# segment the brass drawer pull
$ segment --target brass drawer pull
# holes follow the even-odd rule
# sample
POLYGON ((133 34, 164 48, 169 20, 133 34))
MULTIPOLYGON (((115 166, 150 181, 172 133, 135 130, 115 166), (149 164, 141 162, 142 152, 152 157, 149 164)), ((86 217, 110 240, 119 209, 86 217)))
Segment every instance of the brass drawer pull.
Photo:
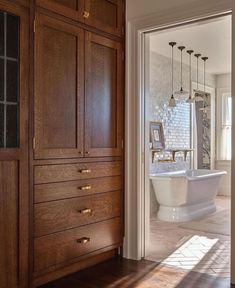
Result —
POLYGON ((88 208, 87 208, 77 211, 82 214, 91 214, 92 213, 92 209, 88 208))
POLYGON ((83 16, 83 17, 87 19, 88 17, 89 19, 90 13, 88 11, 84 11, 83 16))
POLYGON ((86 186, 79 187, 79 189, 84 191, 85 190, 90 190, 92 187, 89 185, 84 185, 86 186))
POLYGON ((91 173, 91 170, 89 169, 83 169, 79 171, 80 173, 84 174, 91 173))
POLYGON ((79 239, 77 239, 77 242, 81 244, 85 244, 89 242, 90 242, 90 238, 88 237, 83 237, 79 239))

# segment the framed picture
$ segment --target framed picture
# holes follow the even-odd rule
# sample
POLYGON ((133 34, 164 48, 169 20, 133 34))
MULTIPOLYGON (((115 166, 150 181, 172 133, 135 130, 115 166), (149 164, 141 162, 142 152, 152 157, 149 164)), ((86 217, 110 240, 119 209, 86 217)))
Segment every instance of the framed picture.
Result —
POLYGON ((150 122, 150 141, 152 144, 152 149, 160 149, 160 150, 165 148, 165 142, 164 138, 163 127, 161 122, 150 122))

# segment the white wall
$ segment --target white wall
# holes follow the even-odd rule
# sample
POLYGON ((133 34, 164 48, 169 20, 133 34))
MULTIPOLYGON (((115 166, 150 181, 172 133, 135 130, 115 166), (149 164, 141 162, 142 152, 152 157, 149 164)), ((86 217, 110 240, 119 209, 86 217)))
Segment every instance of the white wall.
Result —
MULTIPOLYGON (((217 141, 216 139, 217 145, 217 152, 219 148, 220 139, 221 135, 220 125, 221 101, 221 91, 231 91, 231 74, 222 74, 216 76, 216 106, 217 122, 216 129, 217 141)), ((225 160, 220 160, 216 159, 215 168, 221 170, 225 170, 227 173, 227 175, 223 176, 222 180, 221 180, 219 188, 218 195, 225 196, 230 196, 231 194, 231 161, 225 160)), ((218 151, 217 154, 218 156, 218 151)))
POLYGON ((216 87, 219 88, 230 88, 231 90, 231 73, 227 74, 224 74, 216 75, 216 87))
POLYGON ((149 14, 151 14, 157 11, 159 12, 159 11, 171 8, 178 7, 186 3, 187 4, 191 2, 197 2, 197 0, 126 0, 126 10, 127 20, 138 17, 145 16, 149 14))

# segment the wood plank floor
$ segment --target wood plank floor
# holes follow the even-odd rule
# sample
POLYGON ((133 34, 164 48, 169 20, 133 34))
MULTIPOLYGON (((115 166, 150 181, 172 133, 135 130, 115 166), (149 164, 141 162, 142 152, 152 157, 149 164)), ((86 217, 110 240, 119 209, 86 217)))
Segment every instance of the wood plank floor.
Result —
POLYGON ((116 258, 97 265, 91 268, 81 271, 77 273, 43 286, 40 288, 111 288, 120 287, 125 288, 129 287, 148 288, 211 288, 222 288, 235 287, 230 285, 229 279, 218 278, 210 275, 187 271, 182 269, 178 269, 173 267, 167 267, 152 261, 145 260, 137 261, 116 258))

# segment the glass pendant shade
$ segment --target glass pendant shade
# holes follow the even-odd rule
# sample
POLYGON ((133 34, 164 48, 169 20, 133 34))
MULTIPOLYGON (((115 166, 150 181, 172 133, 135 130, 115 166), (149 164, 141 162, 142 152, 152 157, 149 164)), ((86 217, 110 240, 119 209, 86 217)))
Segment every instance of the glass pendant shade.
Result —
POLYGON ((199 73, 198 60, 201 55, 202 54, 194 54, 194 55, 197 59, 197 88, 198 89, 194 90, 194 94, 195 102, 197 102, 204 101, 203 97, 202 97, 200 92, 198 88, 198 75, 199 73))
POLYGON ((191 95, 189 95, 189 97, 186 101, 186 103, 190 103, 188 104, 194 103, 194 97, 193 99, 191 95))
POLYGON ((183 65, 182 57, 182 53, 185 48, 184 46, 179 46, 178 48, 181 52, 181 85, 180 90, 175 92, 176 95, 186 95, 190 92, 184 90, 183 87, 183 69, 182 65, 183 65))
POLYGON ((204 101, 204 99, 201 95, 201 91, 197 90, 194 90, 194 98, 195 102, 199 102, 204 101))
POLYGON ((172 95, 169 101, 169 107, 173 108, 176 107, 176 102, 174 97, 173 94, 172 95))
POLYGON ((192 76, 191 63, 191 54, 195 51, 191 50, 187 50, 187 52, 189 55, 189 96, 187 100, 186 99, 186 103, 190 103, 188 104, 194 103, 194 99, 191 94, 192 92, 192 79, 191 74, 192 76))
POLYGON ((176 102, 173 94, 174 92, 174 46, 178 43, 174 42, 169 42, 169 44, 172 48, 172 80, 171 78, 172 82, 172 88, 171 86, 172 90, 172 94, 169 101, 169 107, 173 108, 176 107, 176 102))
POLYGON ((211 109, 210 105, 206 105, 205 99, 208 94, 206 92, 206 62, 208 59, 208 57, 203 57, 201 58, 204 62, 204 91, 205 95, 204 102, 204 107, 199 110, 201 110, 205 113, 209 113, 210 111, 210 107, 211 109))

